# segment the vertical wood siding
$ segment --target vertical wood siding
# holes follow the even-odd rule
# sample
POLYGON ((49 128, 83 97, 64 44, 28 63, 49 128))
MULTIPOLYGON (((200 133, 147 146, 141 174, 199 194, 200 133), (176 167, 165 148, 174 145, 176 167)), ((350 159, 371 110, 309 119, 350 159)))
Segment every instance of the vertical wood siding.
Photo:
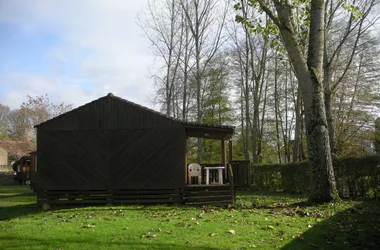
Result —
POLYGON ((37 144, 38 166, 34 179, 36 190, 91 190, 169 188, 182 188, 186 184, 183 180, 184 172, 184 152, 185 130, 182 124, 145 109, 116 98, 108 96, 97 100, 50 121, 37 127, 37 144))
POLYGON ((39 131, 38 136, 38 168, 34 178, 35 183, 39 189, 49 190, 67 190, 71 189, 78 190, 91 190, 108 189, 109 170, 108 163, 109 154, 107 148, 109 142, 106 130, 93 130, 91 131, 39 131))
POLYGON ((184 130, 175 130, 111 130, 111 169, 111 189, 121 189, 125 188, 129 189, 164 188, 177 188, 184 187, 185 183, 183 180, 184 172, 183 166, 184 162, 184 147, 183 143, 184 137, 184 130))
POLYGON ((69 112, 57 118, 51 120, 38 126, 38 130, 83 130, 106 129, 165 129, 182 128, 183 126, 180 122, 170 119, 149 110, 113 97, 106 96, 69 112))

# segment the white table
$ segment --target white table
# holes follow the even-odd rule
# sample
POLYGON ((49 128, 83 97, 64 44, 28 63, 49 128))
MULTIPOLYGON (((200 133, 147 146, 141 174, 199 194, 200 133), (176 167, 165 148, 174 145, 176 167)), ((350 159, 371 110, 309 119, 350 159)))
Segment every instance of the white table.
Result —
POLYGON ((214 167, 204 167, 204 168, 206 171, 206 185, 209 185, 209 179, 210 175, 209 171, 212 170, 218 170, 218 183, 216 184, 223 184, 223 169, 225 169, 225 167, 221 166, 218 166, 214 167))

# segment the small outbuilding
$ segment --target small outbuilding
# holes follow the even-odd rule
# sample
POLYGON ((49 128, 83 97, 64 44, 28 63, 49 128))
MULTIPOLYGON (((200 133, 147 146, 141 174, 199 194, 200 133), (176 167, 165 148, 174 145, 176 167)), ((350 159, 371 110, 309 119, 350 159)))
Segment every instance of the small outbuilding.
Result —
POLYGON ((21 158, 12 165, 13 171, 15 171, 15 174, 14 179, 17 183, 22 185, 29 184, 30 184, 31 163, 31 157, 29 156, 22 156, 21 158))
POLYGON ((12 171, 12 164, 17 161, 23 156, 28 156, 31 151, 35 150, 35 146, 36 147, 34 142, 26 141, 18 141, 4 140, 0 140, 0 172, 7 172, 12 171))
POLYGON ((232 170, 226 155, 226 146, 229 142, 229 160, 232 160, 232 142, 231 138, 234 132, 234 128, 229 126, 197 124, 181 121, 115 96, 110 94, 84 105, 36 126, 37 132, 37 152, 32 155, 31 187, 37 192, 37 200, 40 204, 45 203, 171 203, 227 205, 234 202, 233 179, 232 170), (218 167, 220 175, 217 183, 213 184, 207 180, 195 185, 189 183, 188 172, 188 165, 186 157, 186 146, 188 137, 198 137, 219 140, 222 146, 221 159, 218 167))

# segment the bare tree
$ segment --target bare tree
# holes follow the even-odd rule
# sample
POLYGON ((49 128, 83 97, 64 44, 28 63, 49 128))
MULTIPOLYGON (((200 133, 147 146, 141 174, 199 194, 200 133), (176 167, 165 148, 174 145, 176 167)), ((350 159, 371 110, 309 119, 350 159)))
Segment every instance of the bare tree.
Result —
POLYGON ((34 97, 27 95, 27 101, 22 103, 20 107, 20 111, 18 111, 17 115, 12 118, 14 125, 19 124, 15 127, 19 128, 25 125, 23 119, 26 119, 25 123, 27 124, 29 131, 27 134, 29 139, 35 139, 35 133, 34 126, 54 117, 64 113, 72 109, 72 104, 65 105, 65 103, 55 104, 51 102, 47 94, 39 96, 34 97))
MULTIPOLYGON (((265 91, 268 86, 265 75, 268 57, 269 45, 269 40, 266 38, 251 32, 252 26, 243 24, 241 28, 243 34, 238 36, 236 31, 230 31, 230 35, 233 39, 235 48, 240 62, 240 70, 244 101, 244 115, 245 119, 244 140, 245 148, 250 144, 252 148, 252 159, 254 163, 258 163, 261 158, 262 147, 261 142, 264 129, 262 126, 264 124, 261 120, 262 115, 265 111, 266 99, 266 95, 265 91), (250 138, 251 143, 247 142, 250 138)), ((237 13, 245 19, 252 19, 259 16, 258 25, 266 25, 266 16, 258 13, 250 7, 250 1, 244 0, 240 0, 238 3, 240 7, 237 13)), ((248 158, 248 153, 246 153, 246 158, 248 158)), ((232 28, 236 30, 236 26, 232 28)))
POLYGON ((165 74, 160 74, 158 73, 153 75, 159 95, 158 97, 165 108, 165 114, 170 115, 174 112, 173 107, 174 98, 178 83, 178 75, 180 64, 180 58, 183 45, 183 36, 181 11, 181 7, 178 1, 172 0, 166 0, 162 1, 150 0, 148 3, 147 10, 139 18, 139 24, 146 36, 150 41, 159 61, 163 62, 162 70, 165 74))
MULTIPOLYGON (((231 26, 233 26, 228 28, 229 36, 230 40, 233 42, 232 46, 233 48, 231 53, 234 63, 235 72, 238 72, 237 77, 237 86, 239 87, 240 97, 241 119, 241 135, 242 137, 245 160, 250 160, 249 152, 250 125, 251 124, 250 113, 250 55, 249 38, 250 34, 246 26, 238 27, 234 21, 231 26)), ((247 10, 241 12, 246 16, 247 10)), ((247 8, 248 4, 243 6, 247 8)))
MULTIPOLYGON (((221 47, 225 40, 223 31, 228 9, 228 1, 224 2, 215 0, 181 0, 180 2, 185 15, 186 19, 194 44, 195 50, 193 59, 195 64, 195 68, 193 72, 195 81, 196 91, 196 106, 197 110, 196 115, 196 120, 199 124, 202 122, 203 110, 201 99, 202 99, 202 89, 204 85, 203 81, 209 64, 221 47)), ((198 141, 198 162, 202 162, 202 142, 200 138, 198 141)))
POLYGON ((368 33, 373 26, 380 18, 379 14, 372 14, 375 5, 379 4, 379 0, 354 0, 351 4, 345 1, 327 0, 325 4, 327 10, 324 17, 326 26, 325 30, 323 72, 326 115, 328 124, 330 139, 330 146, 334 155, 337 151, 334 141, 335 137, 334 128, 333 109, 332 105, 334 94, 337 90, 339 85, 343 83, 349 70, 352 66, 354 60, 354 56, 358 53, 358 49, 361 43, 362 38, 368 33))
POLYGON ((28 140, 28 141, 32 139, 31 130, 31 126, 30 122, 28 118, 27 112, 25 109, 21 108, 22 109, 16 109, 9 112, 8 117, 8 133, 10 138, 14 140, 28 140))

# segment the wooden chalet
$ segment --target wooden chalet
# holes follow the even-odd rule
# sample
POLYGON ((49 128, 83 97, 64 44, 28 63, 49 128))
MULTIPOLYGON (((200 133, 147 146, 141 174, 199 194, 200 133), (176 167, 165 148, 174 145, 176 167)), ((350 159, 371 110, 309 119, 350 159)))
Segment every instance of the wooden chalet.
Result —
POLYGON ((229 145, 229 160, 232 160, 232 143, 231 138, 234 132, 234 127, 199 124, 181 121, 112 95, 108 95, 40 124, 36 126, 37 132, 37 152, 32 155, 32 164, 31 185, 37 195, 38 204, 73 203, 106 203, 110 204, 147 203, 168 203, 202 205, 206 204, 215 205, 226 205, 234 203, 234 189, 232 169, 226 158, 226 145, 229 145), (223 169, 223 180, 216 184, 209 183, 205 185, 205 175, 201 183, 193 184, 189 183, 188 174, 188 163, 186 157, 186 146, 188 137, 198 137, 219 140, 222 146, 221 162, 217 165, 223 169))
POLYGON ((36 148, 35 143, 28 141, 20 141, 2 140, 0 143, 0 172, 12 172, 12 167, 15 172, 14 178, 17 183, 24 184, 29 182, 29 174, 30 170, 27 159, 29 157, 29 153, 36 148))
POLYGON ((14 180, 17 181, 15 182, 22 185, 29 184, 30 184, 31 164, 31 157, 29 156, 23 156, 11 166, 15 172, 14 180))

